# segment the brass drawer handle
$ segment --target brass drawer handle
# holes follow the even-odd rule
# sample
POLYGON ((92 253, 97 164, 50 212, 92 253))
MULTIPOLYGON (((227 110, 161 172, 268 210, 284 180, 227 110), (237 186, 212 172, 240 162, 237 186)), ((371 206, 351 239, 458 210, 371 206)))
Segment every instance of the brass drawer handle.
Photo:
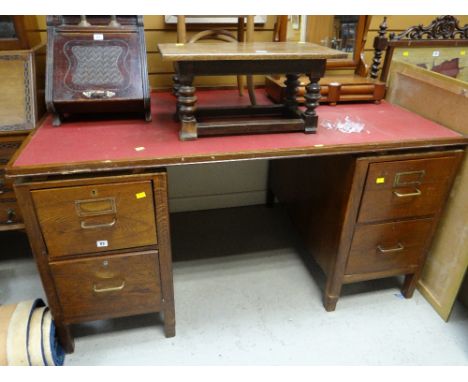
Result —
POLYGON ((116 218, 114 218, 111 222, 107 223, 93 224, 86 224, 85 220, 81 222, 81 228, 84 229, 89 229, 106 228, 113 227, 116 223, 116 218))
POLYGON ((384 248, 380 245, 377 246, 377 250, 378 249, 380 253, 385 254, 397 252, 403 251, 404 247, 401 243, 398 243, 396 247, 392 248, 388 248, 386 249, 384 248))
POLYGON ((417 188, 414 190, 416 190, 415 192, 405 193, 401 193, 397 191, 393 191, 394 195, 395 195, 400 198, 404 197, 419 196, 423 193, 417 188))
POLYGON ((75 200, 75 206, 76 212, 79 217, 99 216, 103 215, 114 214, 117 212, 116 205, 114 197, 109 197, 107 198, 101 198, 81 200, 75 200))
POLYGON ((95 285, 97 284, 93 284, 93 291, 96 293, 103 293, 122 290, 125 286, 125 280, 123 280, 121 284, 117 286, 113 287, 103 288, 99 288, 95 285))
POLYGON ((108 99, 113 97, 117 94, 116 93, 111 91, 97 90, 92 90, 88 91, 83 91, 82 93, 86 98, 93 99, 108 99))
POLYGON ((425 170, 420 170, 418 171, 400 172, 395 174, 394 187, 401 187, 413 185, 420 185, 425 175, 425 170), (414 180, 410 180, 413 176, 415 178, 414 180), (409 180, 404 180, 406 179, 404 178, 409 178, 409 180))

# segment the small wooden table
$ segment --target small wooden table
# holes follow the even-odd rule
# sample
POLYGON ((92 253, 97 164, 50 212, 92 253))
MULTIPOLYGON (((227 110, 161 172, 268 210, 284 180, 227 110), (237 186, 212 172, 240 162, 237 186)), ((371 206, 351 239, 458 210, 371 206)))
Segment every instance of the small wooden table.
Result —
POLYGON ((158 46, 163 60, 175 62, 174 91, 177 97, 176 117, 181 121, 180 140, 190 140, 203 136, 274 132, 301 131, 308 133, 315 133, 318 119, 316 111, 320 97, 320 87, 318 83, 325 73, 326 59, 333 58, 345 58, 344 53, 311 43, 281 42, 264 42, 260 43, 247 43, 160 44, 158 46), (209 76, 228 75, 281 74, 286 73, 286 96, 282 104, 274 105, 259 105, 243 107, 226 107, 196 108, 197 99, 193 82, 194 76, 200 75, 209 76), (306 74, 311 81, 306 89, 305 100, 306 111, 299 110, 296 95, 300 83, 298 79, 300 74, 306 74))

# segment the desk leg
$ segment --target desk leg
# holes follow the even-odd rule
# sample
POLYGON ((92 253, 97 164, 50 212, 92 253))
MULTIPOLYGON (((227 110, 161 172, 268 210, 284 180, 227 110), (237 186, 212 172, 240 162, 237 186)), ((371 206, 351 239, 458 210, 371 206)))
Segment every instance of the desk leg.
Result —
POLYGON ((179 135, 181 140, 190 140, 197 139, 197 122, 195 116, 197 98, 195 95, 195 87, 192 86, 193 76, 179 73, 179 80, 180 86, 178 90, 177 100, 179 120, 181 121, 181 130, 179 135))
POLYGON ((304 115, 305 125, 305 133, 315 133, 317 129, 318 117, 315 109, 319 104, 320 96, 320 87, 319 82, 320 78, 313 77, 312 75, 308 75, 311 82, 306 86, 306 94, 304 95, 305 101, 306 110, 303 115, 304 115))
POLYGON ((69 326, 55 320, 55 324, 59 341, 66 353, 73 353, 74 351, 74 340, 70 330, 69 326))
POLYGON ((342 281, 336 279, 333 274, 327 277, 326 287, 323 298, 323 304, 327 312, 335 311, 336 307, 341 291, 342 285, 342 281))
POLYGON ((175 336, 175 312, 172 267, 172 260, 171 241, 169 215, 168 200, 168 194, 167 173, 163 172, 155 176, 154 180, 155 188, 154 196, 156 207, 156 229, 158 234, 159 254, 161 283, 163 298, 163 306, 164 332, 166 337, 171 337, 175 336))
POLYGON ((402 288, 401 292, 404 297, 408 299, 412 297, 418 281, 420 273, 419 272, 414 274, 409 274, 405 276, 404 284, 402 288))

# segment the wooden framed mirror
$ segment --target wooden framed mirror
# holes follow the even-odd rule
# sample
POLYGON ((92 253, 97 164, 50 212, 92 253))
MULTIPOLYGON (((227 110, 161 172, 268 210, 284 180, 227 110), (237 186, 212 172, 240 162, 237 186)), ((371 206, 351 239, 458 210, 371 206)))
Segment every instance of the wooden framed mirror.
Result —
POLYGON ((30 47, 28 43, 24 22, 24 16, 0 15, 0 50, 14 50, 29 49, 30 47))
POLYGON ((375 51, 371 73, 371 78, 377 78, 379 70, 382 53, 385 50, 385 57, 380 76, 380 80, 386 82, 392 61, 395 58, 456 78, 461 74, 462 79, 466 81, 468 69, 466 69, 467 62, 468 34, 468 25, 460 26, 458 20, 453 16, 438 16, 429 26, 418 25, 413 26, 398 34, 391 34, 386 37, 387 26, 385 17, 380 26, 379 33, 374 42, 375 51))
POLYGON ((363 57, 363 51, 371 19, 371 16, 355 15, 333 15, 329 16, 307 16, 306 41, 315 43, 346 52, 350 55, 345 59, 336 59, 327 61, 327 69, 352 69, 364 76, 366 75, 366 66, 363 57))

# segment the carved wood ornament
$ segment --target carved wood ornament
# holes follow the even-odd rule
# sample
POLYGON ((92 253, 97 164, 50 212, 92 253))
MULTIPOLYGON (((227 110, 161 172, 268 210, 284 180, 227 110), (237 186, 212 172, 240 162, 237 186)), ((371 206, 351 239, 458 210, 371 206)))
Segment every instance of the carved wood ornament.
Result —
POLYGON ((417 26, 410 27, 405 31, 397 35, 394 33, 389 34, 390 40, 396 40, 409 39, 413 40, 430 39, 454 39, 458 38, 463 39, 468 39, 468 25, 461 27, 459 25, 459 21, 453 16, 448 15, 446 16, 440 16, 433 20, 431 24, 425 27, 421 24, 417 26))
POLYGON ((380 80, 386 81, 393 53, 394 47, 410 46, 414 47, 421 46, 463 46, 468 43, 468 24, 460 27, 459 20, 453 16, 448 15, 444 16, 439 16, 427 26, 419 25, 413 26, 398 34, 391 33, 386 37, 387 26, 385 17, 379 28, 379 33, 374 42, 374 57, 370 77, 376 79, 378 74, 383 50, 386 51, 385 58, 381 72, 380 80))

